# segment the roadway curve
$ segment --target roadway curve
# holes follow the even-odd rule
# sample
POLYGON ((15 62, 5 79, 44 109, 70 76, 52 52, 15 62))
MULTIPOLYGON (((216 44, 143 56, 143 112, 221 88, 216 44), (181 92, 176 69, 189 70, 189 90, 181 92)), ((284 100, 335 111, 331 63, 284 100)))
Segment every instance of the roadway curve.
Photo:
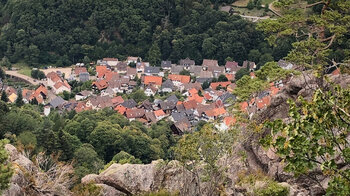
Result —
POLYGON ((43 81, 34 79, 25 75, 18 73, 18 71, 4 71, 7 73, 5 74, 13 77, 16 77, 26 81, 31 84, 34 85, 39 85, 41 83, 46 83, 43 81))

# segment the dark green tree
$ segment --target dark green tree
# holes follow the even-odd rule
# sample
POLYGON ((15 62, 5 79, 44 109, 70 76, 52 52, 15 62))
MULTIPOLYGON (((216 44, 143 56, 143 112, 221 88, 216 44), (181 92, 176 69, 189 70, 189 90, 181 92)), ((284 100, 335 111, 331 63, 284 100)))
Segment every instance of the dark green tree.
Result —
POLYGON ((148 52, 148 58, 147 58, 152 66, 160 66, 161 58, 161 53, 159 48, 158 43, 154 42, 148 52))
POLYGON ((1 101, 5 102, 6 103, 9 101, 8 97, 5 91, 2 91, 1 97, 1 101))
POLYGON ((221 82, 228 81, 227 77, 225 75, 221 74, 218 78, 218 82, 221 82))
POLYGON ((15 103, 17 107, 20 107, 24 105, 23 97, 21 88, 20 87, 17 91, 17 100, 16 98, 15 103))
POLYGON ((253 1, 254 0, 249 0, 248 5, 247 3, 247 8, 250 10, 254 9, 255 5, 253 1))
POLYGON ((235 77, 235 79, 236 81, 241 79, 243 76, 251 74, 250 73, 250 71, 248 69, 242 68, 240 70, 236 72, 235 77))
POLYGON ((8 58, 5 56, 4 56, 0 62, 0 66, 6 67, 10 70, 12 67, 12 65, 8 58))
POLYGON ((9 186, 10 182, 13 172, 11 163, 7 160, 8 158, 8 154, 6 150, 5 149, 5 144, 6 144, 10 141, 6 140, 0 140, 0 179, 0 194, 1 194, 3 190, 7 189, 9 186))

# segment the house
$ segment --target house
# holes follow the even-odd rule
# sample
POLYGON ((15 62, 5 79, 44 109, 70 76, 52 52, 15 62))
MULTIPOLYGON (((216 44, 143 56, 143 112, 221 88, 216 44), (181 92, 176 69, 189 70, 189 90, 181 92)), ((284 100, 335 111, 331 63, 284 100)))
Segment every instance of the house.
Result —
POLYGON ((242 68, 247 68, 251 71, 254 71, 256 69, 256 65, 255 62, 248 61, 244 61, 243 64, 242 68))
POLYGON ((137 62, 141 62, 142 61, 141 57, 133 57, 129 56, 129 58, 128 56, 126 62, 128 66, 130 63, 135 63, 136 65, 137 62))
POLYGON ((127 108, 121 105, 118 105, 113 109, 119 113, 119 114, 124 115, 125 111, 126 113, 127 108))
POLYGON ((190 76, 182 75, 170 74, 169 76, 168 74, 168 79, 172 81, 175 86, 180 87, 181 85, 189 83, 191 79, 190 76))
POLYGON ((171 66, 171 61, 161 61, 161 68, 164 70, 171 70, 172 64, 171 66))
POLYGON ((185 68, 186 67, 182 66, 173 65, 171 69, 171 73, 174 74, 181 74, 179 73, 185 69, 185 68))
POLYGON ((136 68, 134 68, 128 67, 127 70, 126 75, 129 76, 130 79, 135 79, 137 72, 136 68))
POLYGON ((187 118, 185 118, 175 123, 170 127, 174 134, 181 135, 185 133, 185 132, 189 132, 191 129, 191 124, 187 118))
POLYGON ((145 67, 144 72, 145 75, 148 76, 158 76, 160 73, 160 68, 158 67, 145 67))
POLYGON ((197 77, 196 82, 202 84, 206 82, 210 83, 212 80, 212 78, 198 78, 197 77))
POLYGON ((16 93, 12 93, 8 96, 9 102, 14 103, 16 101, 17 97, 18 97, 16 93))
POLYGON ((235 83, 231 83, 231 84, 226 87, 226 88, 229 93, 233 93, 234 89, 236 88, 236 84, 235 83))
POLYGON ((224 118, 223 122, 220 123, 215 125, 215 126, 218 130, 225 131, 226 131, 236 123, 236 118, 229 116, 228 116, 224 118))
POLYGON ((284 60, 280 59, 278 62, 278 65, 282 68, 288 70, 293 69, 293 64, 284 60))
POLYGON ((166 118, 166 115, 163 110, 159 109, 161 110, 158 110, 154 111, 154 114, 158 121, 164 118, 165 116, 166 118))
POLYGON ((107 68, 107 66, 99 65, 100 66, 96 66, 96 73, 98 78, 103 78, 105 74, 109 71, 107 68))
POLYGON ((212 110, 209 110, 205 111, 205 115, 207 116, 209 120, 214 120, 218 118, 218 117, 223 115, 226 114, 226 110, 222 107, 220 108, 216 108, 212 110))
POLYGON ((106 80, 98 80, 100 81, 96 81, 92 83, 92 87, 93 89, 101 91, 107 88, 108 86, 108 82, 107 84, 106 80))
POLYGON ((116 96, 118 97, 113 97, 111 100, 113 105, 116 106, 121 104, 125 101, 124 100, 121 96, 116 96))
POLYGON ((156 123, 157 121, 157 119, 154 113, 155 112, 146 112, 145 115, 145 117, 148 123, 156 123))
POLYGON ((157 88, 159 88, 162 84, 162 77, 156 76, 144 76, 144 81, 142 82, 146 85, 152 85, 156 87, 157 88))
POLYGON ((225 77, 230 81, 231 81, 235 80, 235 76, 236 75, 227 73, 226 75, 225 73, 225 77))
POLYGON ((240 67, 239 67, 238 63, 234 61, 227 61, 225 65, 225 67, 226 73, 230 73, 234 74, 240 70, 242 68, 240 67))
POLYGON ((116 67, 117 72, 120 73, 126 73, 127 72, 128 64, 125 62, 119 62, 116 67))
POLYGON ((78 103, 75 108, 75 111, 78 113, 83 111, 87 111, 93 109, 91 107, 87 107, 85 103, 86 102, 78 102, 78 103))
POLYGON ((162 82, 161 90, 162 92, 167 93, 174 92, 172 91, 176 88, 175 87, 172 81, 168 79, 169 80, 166 80, 163 84, 162 82))
POLYGON ((216 60, 207 59, 203 59, 202 66, 204 67, 202 68, 206 70, 210 67, 218 67, 219 65, 218 66, 218 61, 216 60))
POLYGON ((79 74, 82 73, 87 73, 87 71, 86 67, 77 67, 74 69, 74 73, 75 77, 79 77, 79 74))
POLYGON ((127 99, 129 100, 125 100, 121 105, 125 107, 126 108, 130 109, 133 108, 137 106, 137 103, 132 99, 127 99))
POLYGON ((254 72, 250 72, 250 75, 251 79, 257 78, 256 77, 254 72))
POLYGON ((231 105, 233 101, 237 100, 236 99, 236 96, 232 94, 227 92, 227 93, 224 94, 218 97, 216 101, 216 105, 220 107, 227 107, 231 105))
POLYGON ((195 100, 191 100, 183 102, 184 107, 186 110, 195 109, 197 108, 198 102, 195 100))
POLYGON ((143 109, 133 108, 135 109, 127 109, 125 115, 126 113, 126 116, 130 121, 135 120, 138 118, 143 118, 145 115, 145 110, 143 109))
POLYGON ((208 71, 201 70, 199 77, 200 78, 213 78, 213 72, 209 71, 208 71))
POLYGON ((24 103, 28 104, 30 100, 30 97, 33 93, 33 91, 27 89, 23 89, 22 92, 22 99, 24 102, 24 103))
POLYGON ((103 61, 106 62, 107 65, 113 67, 117 66, 118 62, 119 62, 117 58, 103 58, 103 61))
POLYGON ((58 96, 57 97, 50 101, 49 105, 53 108, 56 108, 61 106, 66 102, 62 97, 58 96))
POLYGON ((136 65, 136 70, 139 78, 142 74, 144 74, 145 67, 149 67, 149 63, 143 62, 137 62, 136 65))
POLYGON ((219 87, 225 88, 232 83, 229 81, 225 82, 213 82, 210 84, 210 88, 213 89, 217 89, 219 87))
POLYGON ((179 61, 179 65, 184 67, 187 68, 191 66, 194 66, 195 65, 195 61, 190 59, 187 57, 186 59, 182 59, 179 61))
POLYGON ((202 87, 200 83, 196 82, 192 83, 188 83, 183 85, 184 86, 184 90, 188 90, 193 89, 193 88, 197 90, 197 91, 202 90, 202 87))
POLYGON ((203 67, 201 66, 197 66, 193 65, 189 67, 189 71, 191 75, 192 76, 199 77, 201 72, 203 69, 203 67))
POLYGON ((55 93, 56 94, 63 93, 64 91, 71 92, 71 87, 65 79, 63 82, 57 82, 52 88, 52 89, 55 93))
POLYGON ((47 88, 43 85, 41 85, 33 92, 35 93, 31 94, 28 100, 28 101, 32 101, 35 98, 39 104, 43 104, 45 100, 48 96, 48 92, 47 88))
POLYGON ((211 66, 210 68, 209 66, 207 70, 210 72, 212 72, 213 76, 213 77, 218 78, 220 75, 225 74, 225 67, 215 66, 211 66))
POLYGON ((198 103, 204 103, 205 102, 204 97, 202 97, 197 94, 192 94, 194 95, 190 95, 188 98, 189 101, 193 100, 197 102, 198 103))
POLYGON ((170 117, 170 120, 174 122, 177 122, 185 118, 187 118, 185 113, 183 112, 173 112, 170 117))
POLYGON ((148 99, 147 99, 143 101, 141 105, 140 104, 138 108, 144 108, 146 111, 147 112, 153 111, 152 104, 148 99))
POLYGON ((157 90, 157 88, 152 85, 148 85, 144 88, 144 92, 146 96, 151 97, 149 96, 154 96, 156 94, 157 90))
POLYGON ((81 72, 83 73, 79 73, 78 81, 79 80, 81 82, 85 82, 90 80, 90 74, 87 72, 81 72))

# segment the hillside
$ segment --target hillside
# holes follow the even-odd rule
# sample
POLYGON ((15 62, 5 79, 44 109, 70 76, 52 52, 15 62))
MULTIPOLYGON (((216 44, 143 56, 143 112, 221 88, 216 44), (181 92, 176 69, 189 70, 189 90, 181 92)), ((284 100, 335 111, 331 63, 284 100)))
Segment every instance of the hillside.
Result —
POLYGON ((160 66, 160 60, 171 60, 176 62, 182 58, 189 57, 199 63, 205 58, 218 59, 221 65, 229 57, 241 63, 248 59, 248 55, 251 50, 258 50, 263 54, 267 53, 270 60, 274 56, 276 60, 288 51, 288 47, 274 51, 267 45, 261 32, 256 31, 253 24, 241 19, 237 16, 230 16, 226 13, 216 10, 211 1, 205 0, 168 1, 159 0, 137 1, 132 0, 124 1, 99 0, 95 1, 90 0, 82 1, 57 1, 53 0, 43 1, 19 1, 9 0, 2 1, 0 25, 2 29, 0 39, 0 56, 6 56, 13 63, 24 61, 31 66, 40 66, 50 64, 58 66, 65 66, 85 61, 95 60, 106 57, 116 57, 124 60, 127 56, 139 56, 156 66, 160 66))

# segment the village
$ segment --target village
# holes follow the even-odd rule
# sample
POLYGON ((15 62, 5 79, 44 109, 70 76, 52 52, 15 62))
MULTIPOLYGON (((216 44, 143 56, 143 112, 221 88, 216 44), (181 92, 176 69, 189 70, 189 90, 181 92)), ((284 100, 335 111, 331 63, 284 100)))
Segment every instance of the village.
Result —
MULTIPOLYGON (((236 86, 235 81, 235 74, 241 69, 247 69, 250 73, 250 77, 254 78, 256 66, 254 62, 244 61, 241 67, 236 61, 227 61, 224 66, 219 66, 217 60, 204 59, 202 65, 196 65, 194 60, 188 58, 180 60, 177 65, 167 61, 162 61, 159 67, 150 66, 149 62, 143 62, 140 57, 129 57, 124 61, 120 61, 116 58, 104 58, 89 66, 90 73, 84 63, 77 63, 71 70, 71 74, 63 73, 57 70, 46 73, 46 77, 35 90, 22 89, 22 95, 24 103, 35 103, 44 105, 44 111, 43 115, 48 116, 52 110, 81 112, 91 110, 98 110, 106 108, 111 108, 131 121, 136 120, 146 125, 150 125, 164 119, 172 122, 171 130, 176 134, 181 134, 191 131, 200 121, 211 122, 217 122, 216 127, 221 130, 226 130, 237 121, 228 111, 232 110, 237 98, 233 93, 236 86), (92 81, 90 90, 82 90, 73 97, 63 98, 62 94, 71 93, 72 89, 70 84, 73 80, 81 83, 92 81), (146 99, 138 101, 127 97, 136 91, 143 91, 146 99), (93 68, 95 75, 90 74, 93 68), (218 82, 218 78, 225 78, 218 82)), ((240 103, 240 109, 250 116, 268 106, 272 99, 283 87, 283 81, 272 82, 269 88, 262 92, 254 98, 248 101, 240 103)), ((18 96, 16 88, 0 84, 5 91, 9 98, 9 102, 15 102, 18 96)), ((293 65, 281 59, 277 64, 284 69, 292 69, 293 65)))

